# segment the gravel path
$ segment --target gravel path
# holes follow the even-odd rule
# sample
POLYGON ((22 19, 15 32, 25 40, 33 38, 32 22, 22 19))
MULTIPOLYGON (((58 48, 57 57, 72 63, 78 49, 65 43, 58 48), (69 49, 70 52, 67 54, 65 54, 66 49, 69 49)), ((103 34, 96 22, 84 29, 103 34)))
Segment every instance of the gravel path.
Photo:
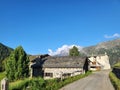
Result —
POLYGON ((109 74, 110 70, 103 70, 105 71, 101 71, 95 72, 87 77, 74 82, 75 83, 72 83, 60 89, 61 90, 115 90, 112 85, 109 79, 109 74))

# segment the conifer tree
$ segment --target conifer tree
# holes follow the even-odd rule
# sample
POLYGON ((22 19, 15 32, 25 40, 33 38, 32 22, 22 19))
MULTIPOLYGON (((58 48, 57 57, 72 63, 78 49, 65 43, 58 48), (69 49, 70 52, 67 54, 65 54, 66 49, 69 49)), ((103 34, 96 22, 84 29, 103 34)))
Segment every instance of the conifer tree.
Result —
POLYGON ((79 52, 77 47, 75 46, 73 46, 73 48, 69 50, 69 56, 79 56, 80 54, 80 52, 79 52))
POLYGON ((16 48, 11 54, 8 59, 7 61, 6 59, 6 65, 5 69, 6 71, 6 75, 10 81, 22 79, 21 78, 27 77, 29 73, 29 61, 28 57, 26 53, 22 47, 23 46, 20 46, 16 48))

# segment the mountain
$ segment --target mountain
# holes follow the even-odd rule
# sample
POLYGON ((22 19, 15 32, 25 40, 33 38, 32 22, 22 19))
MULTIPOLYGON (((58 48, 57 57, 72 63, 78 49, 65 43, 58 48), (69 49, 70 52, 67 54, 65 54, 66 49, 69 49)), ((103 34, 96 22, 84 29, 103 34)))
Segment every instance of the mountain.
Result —
POLYGON ((116 39, 114 40, 108 41, 99 43, 99 44, 93 46, 87 47, 86 47, 82 49, 88 56, 94 54, 92 55, 104 54, 106 51, 110 58, 110 61, 111 65, 112 65, 120 61, 120 39, 116 39))
POLYGON ((120 39, 116 39, 114 40, 103 42, 102 42, 94 46, 86 47, 82 49, 89 54, 92 52, 91 51, 95 50, 96 52, 96 50, 99 51, 101 49, 111 49, 117 46, 120 46, 120 39), (90 52, 89 52, 89 51, 90 51, 90 52))
POLYGON ((54 56, 68 56, 69 52, 69 48, 70 49, 74 46, 76 46, 79 50, 81 56, 85 55, 86 56, 97 55, 101 54, 105 54, 105 51, 109 56, 110 60, 110 64, 112 65, 118 62, 120 62, 120 38, 112 40, 111 40, 99 43, 97 45, 86 47, 83 48, 83 47, 76 45, 64 45, 56 50, 57 51, 51 51, 53 50, 49 49, 49 55, 54 56))
POLYGON ((13 49, 9 47, 4 45, 5 44, 0 43, 0 72, 2 69, 2 63, 4 59, 10 55, 11 51, 13 51, 13 49))

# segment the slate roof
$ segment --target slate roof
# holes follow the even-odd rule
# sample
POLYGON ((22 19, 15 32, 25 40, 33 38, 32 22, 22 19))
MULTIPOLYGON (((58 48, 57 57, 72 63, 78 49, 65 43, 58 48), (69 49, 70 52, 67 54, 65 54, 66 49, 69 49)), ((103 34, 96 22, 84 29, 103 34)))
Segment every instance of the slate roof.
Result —
POLYGON ((79 68, 83 67, 86 60, 86 57, 67 57, 69 56, 61 57, 55 57, 47 56, 49 57, 40 58, 36 58, 35 62, 32 66, 32 67, 36 67, 51 68, 79 68))
POLYGON ((50 56, 47 54, 43 54, 45 55, 31 55, 29 56, 30 62, 35 62, 37 58, 38 59, 43 58, 50 56))

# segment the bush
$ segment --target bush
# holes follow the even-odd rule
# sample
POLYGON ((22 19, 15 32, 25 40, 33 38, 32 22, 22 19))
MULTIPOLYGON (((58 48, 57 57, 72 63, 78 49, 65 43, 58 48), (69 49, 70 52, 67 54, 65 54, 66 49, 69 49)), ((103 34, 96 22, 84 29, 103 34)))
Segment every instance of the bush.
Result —
POLYGON ((112 83, 115 89, 116 90, 120 90, 120 78, 119 80, 113 72, 110 72, 109 76, 112 83))
MULTIPOLYGON (((43 78, 33 78, 29 81, 28 86, 30 89, 31 90, 44 90, 45 88, 45 82, 43 78)), ((28 88, 28 90, 29 90, 29 89, 28 88)))

